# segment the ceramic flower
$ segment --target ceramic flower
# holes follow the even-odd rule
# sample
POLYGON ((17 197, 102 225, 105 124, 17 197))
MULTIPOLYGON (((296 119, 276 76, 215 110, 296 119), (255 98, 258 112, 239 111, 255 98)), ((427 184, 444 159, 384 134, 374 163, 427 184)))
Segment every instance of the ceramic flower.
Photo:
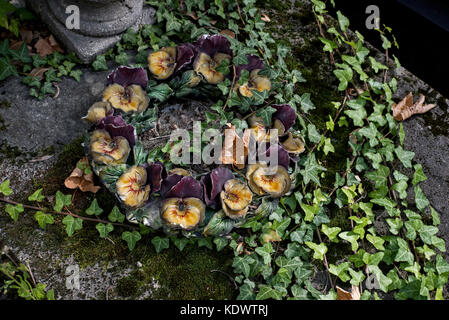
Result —
POLYGON ((206 205, 212 208, 217 209, 219 202, 219 197, 220 193, 223 189, 224 184, 229 180, 234 178, 232 171, 227 168, 223 167, 219 167, 214 169, 208 174, 202 177, 201 182, 203 186, 204 196, 205 201, 206 205))
POLYGON ((220 197, 222 205, 223 210, 227 216, 233 219, 241 218, 245 217, 245 216, 248 211, 249 205, 251 203, 253 195, 247 184, 237 179, 231 179, 226 181, 224 185, 224 190, 220 193, 220 197))
POLYGON ((113 110, 111 105, 110 103, 105 101, 100 101, 102 102, 97 102, 92 105, 88 110, 88 112, 86 116, 82 118, 82 119, 94 124, 98 122, 105 117, 113 114, 113 110))
POLYGON ((93 131, 90 138, 89 148, 89 152, 94 161, 99 164, 110 165, 114 165, 126 163, 131 149, 127 139, 121 136, 119 136, 112 138, 110 134, 106 130, 98 129, 93 131))
POLYGON ((194 229, 203 222, 205 215, 205 205, 202 200, 202 187, 200 183, 191 176, 182 176, 176 174, 170 175, 162 183, 161 193, 165 199, 162 204, 160 214, 162 219, 170 228, 175 229, 191 230, 194 229))
POLYGON ((103 93, 103 100, 109 102, 114 108, 122 110, 125 112, 142 112, 148 107, 149 99, 145 91, 147 86, 148 80, 146 72, 143 68, 136 68, 120 67, 108 76, 108 86, 103 93))
POLYGON ((145 168, 141 166, 132 166, 120 177, 116 183, 117 194, 120 199, 127 207, 132 208, 138 208, 143 206, 147 201, 149 197, 150 191, 150 186, 147 182, 147 172, 145 168))

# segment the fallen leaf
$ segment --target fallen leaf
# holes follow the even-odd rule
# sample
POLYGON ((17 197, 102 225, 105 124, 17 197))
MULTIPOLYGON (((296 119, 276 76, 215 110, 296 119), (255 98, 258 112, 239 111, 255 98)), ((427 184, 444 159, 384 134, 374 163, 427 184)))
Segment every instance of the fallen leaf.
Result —
POLYGON ((250 131, 246 130, 241 138, 237 133, 234 125, 228 123, 227 126, 229 128, 225 130, 224 146, 222 150, 221 159, 222 164, 231 164, 239 169, 244 169, 246 160, 248 154, 250 131))
POLYGON ((62 50, 60 46, 59 45, 59 44, 53 36, 54 35, 50 35, 47 39, 52 48, 56 51, 61 52, 59 53, 64 53, 63 48, 62 50))
POLYGON ((189 11, 188 16, 189 16, 195 20, 198 20, 199 18, 194 11, 190 12, 189 11))
POLYGON ((85 171, 79 168, 80 165, 86 167, 84 168, 89 168, 89 163, 87 157, 82 158, 84 159, 79 160, 75 168, 72 172, 69 177, 67 177, 64 183, 67 188, 71 189, 75 189, 79 188, 83 192, 90 192, 97 193, 100 187, 94 185, 94 176, 92 171, 87 174, 86 175, 85 171))
POLYGON ((337 300, 360 300, 361 295, 360 292, 359 287, 357 286, 352 285, 352 287, 351 292, 346 291, 339 287, 338 286, 336 287, 337 291, 337 300))
POLYGON ((52 155, 44 155, 44 156, 36 158, 34 158, 28 161, 31 162, 40 162, 45 161, 52 158, 54 156, 52 155))
POLYGON ((233 39, 235 38, 235 32, 234 32, 230 30, 227 29, 223 30, 219 33, 225 35, 226 35, 233 39))
POLYGON ((30 44, 33 39, 33 32, 29 30, 20 30, 19 32, 22 40, 26 42, 28 44, 30 44))
POLYGON ((42 57, 44 57, 48 55, 53 53, 55 50, 51 45, 47 39, 42 39, 44 38, 39 37, 39 39, 35 45, 34 46, 37 52, 42 57))
POLYGON ((44 76, 45 72, 46 72, 51 69, 50 68, 46 68, 40 67, 39 68, 35 68, 28 74, 29 76, 39 78, 37 79, 42 80, 44 76))
POLYGON ((266 22, 270 22, 271 20, 266 14, 262 13, 262 15, 261 20, 266 22))
POLYGON ((425 96, 421 94, 417 102, 413 103, 413 95, 411 92, 399 102, 392 105, 393 116, 395 120, 399 121, 403 121, 407 119, 416 114, 422 114, 427 112, 437 106, 434 104, 424 104, 425 100, 425 96))

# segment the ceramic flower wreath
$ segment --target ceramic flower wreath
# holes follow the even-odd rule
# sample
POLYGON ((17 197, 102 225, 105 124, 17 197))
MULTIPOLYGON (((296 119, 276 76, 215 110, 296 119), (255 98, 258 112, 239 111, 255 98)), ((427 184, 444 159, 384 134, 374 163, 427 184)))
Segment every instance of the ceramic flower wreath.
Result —
MULTIPOLYGON (((292 179, 289 173, 289 166, 296 155, 304 152, 304 141, 299 134, 291 130, 296 120, 296 112, 290 105, 271 105, 277 110, 272 116, 271 128, 277 129, 279 137, 273 144, 263 119, 255 115, 248 117, 249 136, 258 142, 265 141, 269 142, 264 152, 268 155, 275 150, 278 156, 278 161, 274 171, 269 171, 266 162, 235 167, 247 169, 243 175, 232 171, 235 163, 222 155, 223 165, 216 166, 198 180, 191 172, 182 168, 169 169, 161 162, 148 162, 150 150, 145 150, 139 140, 139 134, 153 127, 158 112, 156 107, 149 108, 150 100, 157 97, 161 101, 159 94, 149 84, 148 72, 143 68, 118 67, 108 77, 102 100, 91 106, 85 119, 93 124, 85 137, 84 146, 94 171, 106 187, 117 196, 130 222, 141 223, 153 229, 163 228, 169 234, 180 232, 186 236, 226 235, 235 227, 241 226, 253 214, 264 214, 263 205, 257 207, 263 197, 276 208, 276 200, 289 192, 292 186, 292 179)), ((234 91, 249 100, 256 92, 271 91, 271 82, 268 76, 260 74, 265 64, 256 55, 246 54, 247 63, 233 66, 233 54, 230 41, 222 35, 203 35, 196 42, 179 44, 175 47, 165 47, 150 54, 148 58, 149 75, 163 88, 175 91, 175 97, 191 94, 197 88, 219 84, 227 78, 233 79, 234 91), (221 71, 223 66, 231 66, 229 74, 221 71), (238 81, 245 69, 247 81, 238 81)), ((236 135, 230 139, 245 139, 236 135)))

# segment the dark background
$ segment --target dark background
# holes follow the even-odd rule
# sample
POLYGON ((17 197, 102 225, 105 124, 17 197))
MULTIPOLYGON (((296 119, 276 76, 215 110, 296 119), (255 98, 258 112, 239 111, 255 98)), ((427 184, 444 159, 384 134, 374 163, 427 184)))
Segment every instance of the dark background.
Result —
MULTIPOLYGON (((385 25, 392 28, 392 32, 395 36, 399 44, 400 50, 390 49, 390 58, 393 54, 400 59, 401 65, 426 82, 445 96, 449 97, 449 10, 449 0, 335 0, 337 9, 349 18, 351 23, 350 28, 363 34, 368 41, 383 52, 379 31, 366 29, 365 22, 369 15, 364 12, 369 5, 377 5, 380 10, 380 26, 385 25)), ((335 15, 335 11, 330 11, 331 15, 335 15)))

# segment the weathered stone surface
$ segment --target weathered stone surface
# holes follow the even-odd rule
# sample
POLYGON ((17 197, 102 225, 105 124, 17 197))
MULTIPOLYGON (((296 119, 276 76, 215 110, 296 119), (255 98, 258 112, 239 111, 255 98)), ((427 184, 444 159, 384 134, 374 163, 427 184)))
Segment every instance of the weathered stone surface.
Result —
MULTIPOLYGON (((134 23, 129 24, 129 21, 122 25, 121 19, 115 20, 111 17, 112 20, 102 23, 99 16, 95 21, 95 16, 88 18, 93 20, 87 23, 81 21, 80 26, 83 25, 84 30, 82 34, 76 30, 70 30, 59 20, 63 19, 57 17, 50 8, 47 0, 28 0, 28 4, 42 19, 46 23, 53 34, 66 46, 68 50, 75 52, 78 57, 85 63, 89 63, 93 61, 97 55, 103 54, 117 42, 121 39, 122 32, 129 26, 133 28, 137 28, 141 25, 146 24, 153 24, 155 11, 152 7, 145 6, 140 10, 135 9, 139 12, 138 17, 131 16, 134 23)), ((58 11, 58 17, 62 15, 65 11, 58 11)), ((141 0, 134 0, 139 2, 138 6, 142 7, 141 0)), ((82 7, 80 9, 81 16, 83 14, 82 7)))

